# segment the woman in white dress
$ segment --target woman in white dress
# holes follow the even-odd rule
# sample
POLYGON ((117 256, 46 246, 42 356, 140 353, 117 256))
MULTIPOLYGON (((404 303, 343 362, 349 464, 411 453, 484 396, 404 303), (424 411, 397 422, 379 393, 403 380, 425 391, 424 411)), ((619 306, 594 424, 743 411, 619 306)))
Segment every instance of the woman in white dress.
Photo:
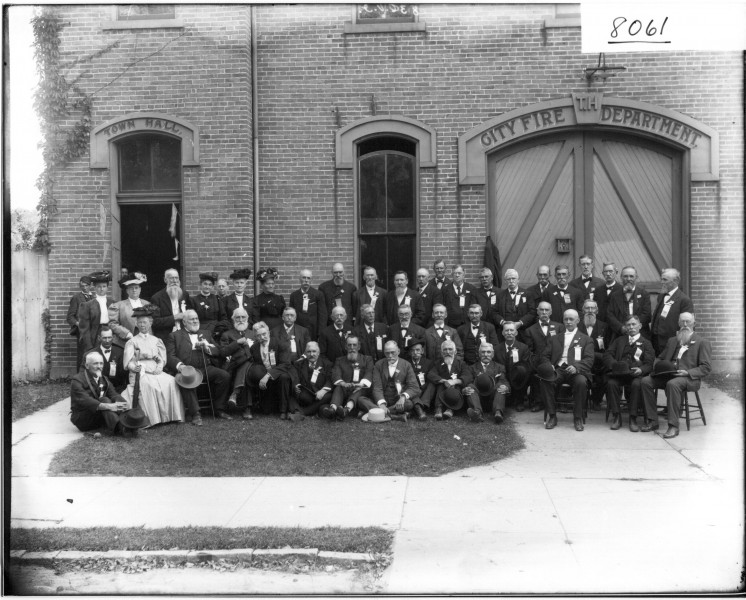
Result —
POLYGON ((180 392, 174 378, 163 371, 166 361, 166 349, 162 341, 151 333, 154 313, 159 309, 153 304, 135 309, 134 314, 139 333, 126 342, 124 353, 124 366, 130 371, 129 384, 122 395, 131 407, 136 373, 140 373, 140 398, 139 405, 148 417, 151 425, 173 421, 184 421, 184 408, 180 392))
POLYGON ((109 325, 115 335, 114 343, 122 347, 136 334, 136 325, 133 313, 134 309, 149 305, 148 301, 140 299, 141 285, 147 281, 147 276, 138 271, 119 280, 119 285, 127 293, 127 298, 111 305, 108 310, 109 320, 109 325))

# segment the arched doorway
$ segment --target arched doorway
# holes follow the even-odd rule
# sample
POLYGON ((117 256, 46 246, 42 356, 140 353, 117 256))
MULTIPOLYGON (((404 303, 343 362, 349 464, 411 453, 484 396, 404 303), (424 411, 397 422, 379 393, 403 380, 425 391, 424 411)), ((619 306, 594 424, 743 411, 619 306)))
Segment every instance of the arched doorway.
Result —
POLYGON ((648 139, 607 131, 580 130, 555 133, 504 147, 488 156, 489 229, 499 241, 504 265, 516 268, 527 282, 540 265, 568 264, 572 270, 582 254, 591 254, 599 266, 605 262, 614 262, 620 269, 625 265, 636 266, 641 284, 656 289, 661 269, 671 265, 680 265, 685 261, 688 232, 688 201, 682 179, 683 151, 648 139))

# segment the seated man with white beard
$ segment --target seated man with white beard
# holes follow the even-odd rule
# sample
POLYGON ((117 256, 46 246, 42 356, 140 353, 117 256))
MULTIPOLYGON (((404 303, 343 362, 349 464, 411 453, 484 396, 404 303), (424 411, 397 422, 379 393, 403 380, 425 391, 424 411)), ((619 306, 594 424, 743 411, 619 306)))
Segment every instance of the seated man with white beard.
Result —
POLYGON ((241 307, 234 309, 232 316, 233 328, 223 333, 220 340, 221 344, 221 354, 226 357, 222 368, 229 373, 231 377, 232 392, 228 400, 229 405, 235 406, 242 414, 242 418, 249 420, 253 418, 251 411, 250 391, 246 385, 248 371, 251 364, 251 347, 254 343, 255 337, 254 333, 249 327, 249 314, 241 307))
POLYGON ((694 391, 700 388, 701 380, 711 372, 711 342, 694 332, 695 318, 692 313, 685 312, 679 315, 679 330, 675 336, 670 338, 655 362, 652 374, 643 378, 641 383, 647 421, 640 431, 646 432, 658 429, 657 408, 655 389, 665 389, 668 411, 668 428, 663 437, 668 439, 678 436, 681 401, 684 391, 694 391))
POLYGON ((598 307, 596 300, 586 299, 583 305, 583 317, 578 326, 578 330, 592 339, 594 346, 594 361, 592 371, 594 377, 593 381, 592 396, 593 408, 599 409, 604 395, 604 376, 605 368, 603 362, 604 353, 610 347, 612 333, 606 322, 597 319, 598 307))
POLYGON ((435 411, 434 416, 436 420, 449 419, 453 417, 454 412, 460 409, 463 405, 463 398, 461 392, 462 387, 472 382, 472 374, 465 362, 456 356, 457 352, 455 343, 449 339, 441 343, 440 358, 433 361, 433 365, 427 375, 427 380, 436 386, 435 405, 435 411))
POLYGON ((103 427, 111 434, 123 432, 121 421, 122 413, 128 409, 128 403, 115 390, 113 385, 107 380, 103 373, 104 359, 98 352, 92 351, 85 356, 85 368, 73 377, 71 387, 71 422, 81 431, 87 431, 103 427))
POLYGON ((388 341, 384 347, 384 358, 374 364, 373 375, 372 398, 361 396, 356 403, 362 412, 367 412, 376 407, 384 410, 386 415, 392 419, 406 422, 409 414, 414 408, 413 400, 419 395, 419 386, 412 365, 405 360, 399 357, 399 348, 395 341, 388 341))

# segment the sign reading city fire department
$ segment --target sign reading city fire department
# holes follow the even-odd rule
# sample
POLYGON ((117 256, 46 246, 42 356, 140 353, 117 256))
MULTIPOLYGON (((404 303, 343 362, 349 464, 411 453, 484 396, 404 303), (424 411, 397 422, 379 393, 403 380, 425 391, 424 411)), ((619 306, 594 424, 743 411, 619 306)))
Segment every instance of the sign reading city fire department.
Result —
POLYGON ((473 128, 459 138, 459 178, 461 184, 485 184, 485 154, 516 141, 554 131, 582 127, 603 128, 656 138, 690 151, 692 180, 718 180, 718 135, 715 130, 685 115, 655 105, 623 98, 604 97, 602 93, 585 93, 527 106, 498 116, 473 128))

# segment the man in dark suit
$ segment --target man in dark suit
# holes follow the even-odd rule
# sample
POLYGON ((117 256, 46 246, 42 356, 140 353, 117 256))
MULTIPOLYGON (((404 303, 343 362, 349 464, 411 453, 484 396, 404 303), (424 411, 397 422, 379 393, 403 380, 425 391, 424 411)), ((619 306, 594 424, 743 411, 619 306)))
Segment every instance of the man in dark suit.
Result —
POLYGON ((543 406, 542 396, 540 392, 541 383, 537 377, 535 372, 545 348, 552 338, 560 334, 564 333, 564 326, 560 323, 550 319, 552 312, 551 306, 548 301, 543 301, 538 304, 537 309, 538 321, 531 326, 526 331, 527 344, 531 353, 532 367, 534 373, 531 385, 532 412, 538 412, 543 406))
POLYGON ((477 301, 483 310, 484 320, 490 320, 492 311, 495 309, 500 288, 494 285, 494 276, 491 269, 485 267, 480 270, 480 285, 476 287, 477 301))
POLYGON ((541 379, 541 390, 548 415, 545 429, 553 429, 557 424, 555 396, 556 387, 564 383, 569 383, 572 387, 574 403, 574 423, 576 431, 583 431, 583 412, 587 397, 587 382, 590 377, 594 358, 592 339, 576 330, 580 319, 575 309, 568 309, 563 315, 564 332, 551 338, 545 348, 538 366, 539 372, 543 375, 543 366, 548 365, 554 372, 553 382, 551 377, 541 379))
POLYGON ((376 311, 374 307, 369 304, 365 304, 360 309, 362 322, 353 328, 353 334, 357 336, 361 345, 360 349, 361 353, 371 357, 375 362, 384 358, 384 347, 388 339, 388 327, 383 323, 375 321, 376 311))
POLYGON ((569 276, 569 267, 566 265, 557 265, 555 269, 556 288, 550 293, 550 303, 552 306, 552 314, 557 315, 562 315, 566 310, 571 309, 575 310, 579 315, 582 311, 583 295, 579 289, 568 286, 569 276))
POLYGON ((605 369, 603 361, 603 355, 609 347, 611 339, 611 331, 606 323, 597 319, 598 307, 595 300, 587 299, 583 305, 583 317, 578 327, 579 331, 592 339, 594 346, 594 362, 592 370, 593 377, 592 400, 594 409, 600 408, 605 391, 605 384, 604 377, 605 369))
POLYGON ((432 361, 424 357, 424 343, 422 339, 417 338, 412 340, 410 346, 409 361, 412 366, 419 388, 419 393, 417 397, 414 401, 414 412, 416 417, 420 420, 427 420, 426 412, 431 405, 435 392, 435 386, 425 378, 432 367, 432 361))
POLYGON ((123 349, 113 344, 114 338, 113 331, 107 326, 102 326, 98 338, 98 345, 93 349, 104 357, 104 373, 114 387, 117 393, 121 393, 128 385, 128 373, 125 369, 123 363, 123 349))
POLYGON ((397 271, 394 276, 394 289, 387 293, 385 300, 385 315, 386 323, 389 324, 398 322, 398 309, 402 306, 408 306, 412 309, 413 315, 413 321, 417 324, 423 324, 427 319, 424 310, 424 303, 417 292, 408 288, 408 278, 406 272, 402 271, 397 271))
POLYGON ((91 278, 87 275, 80 278, 79 283, 80 290, 72 295, 67 312, 66 320, 70 328, 70 335, 76 338, 77 353, 76 368, 82 364, 82 348, 79 342, 79 330, 78 313, 80 305, 92 299, 93 294, 91 278))
POLYGON ((604 284, 604 279, 593 275, 593 258, 586 254, 580 256, 579 263, 581 271, 580 276, 570 281, 569 285, 578 289, 583 293, 584 300, 590 299, 593 300, 595 288, 604 284))
POLYGON ((361 412, 366 412, 373 408, 382 408, 392 420, 407 421, 408 414, 414 409, 414 401, 420 390, 411 364, 399 356, 399 349, 395 342, 390 341, 384 346, 385 357, 374 364, 373 374, 372 397, 360 397, 356 403, 361 412))
POLYGON ((651 304, 648 292, 643 287, 636 288, 637 275, 636 268, 629 266, 622 268, 622 289, 612 293, 608 299, 607 312, 607 321, 612 333, 612 342, 615 337, 628 335, 624 325, 627 318, 633 314, 639 317, 641 324, 641 333, 646 339, 650 339, 651 304))
POLYGON ((348 325, 347 314, 344 308, 335 306, 331 312, 333 324, 321 330, 319 337, 320 354, 334 364, 337 358, 347 353, 347 339, 352 333, 352 328, 348 325))
MULTIPOLYGON (((183 327, 173 332, 166 338, 167 366, 171 371, 181 373, 184 368, 188 366, 200 371, 208 380, 211 390, 216 417, 228 420, 233 419, 226 413, 226 401, 231 380, 229 373, 216 366, 222 354, 220 348, 209 341, 211 336, 208 331, 200 328, 199 318, 194 310, 188 308, 183 315, 183 327)), ((195 389, 179 386, 187 415, 191 416, 193 424, 201 423, 198 401, 195 389)))
POLYGON ((509 321, 504 323, 502 332, 504 341, 494 346, 494 360, 505 368, 506 375, 509 385, 509 396, 514 404, 517 412, 525 411, 526 394, 533 370, 531 364, 531 354, 527 345, 517 340, 517 325, 509 321))
POLYGON ((456 344, 451 340, 446 340, 441 343, 440 358, 433 361, 433 365, 427 375, 427 380, 435 386, 435 411, 434 416, 436 420, 449 419, 453 417, 454 412, 460 409, 463 404, 463 399, 461 392, 463 386, 470 384, 472 380, 471 371, 464 361, 456 356, 456 344))
POLYGON ((326 359, 320 356, 320 350, 317 342, 309 341, 306 346, 302 357, 293 363, 291 373, 293 384, 293 392, 289 401, 290 419, 295 422, 318 413, 321 408, 331 402, 333 385, 331 380, 333 365, 326 359))
POLYGON ((375 268, 367 266, 363 270, 363 275, 364 285, 353 292, 352 300, 354 312, 354 321, 355 325, 359 325, 362 321, 361 309, 365 305, 369 305, 374 308, 375 316, 375 321, 383 323, 386 319, 386 306, 385 302, 387 294, 385 289, 377 285, 378 276, 375 268))
POLYGON ((253 299, 249 294, 247 286, 251 279, 252 270, 244 268, 235 270, 229 276, 232 282, 233 288, 233 292, 222 299, 223 309, 226 316, 226 320, 217 326, 217 331, 221 333, 227 329, 230 329, 231 325, 229 320, 235 309, 239 307, 246 311, 249 316, 249 326, 253 325, 251 317, 254 308, 253 303, 253 299))
POLYGON ((483 311, 481 306, 474 302, 469 308, 468 314, 470 322, 463 325, 457 329, 457 333, 463 344, 463 357, 466 363, 470 366, 480 361, 479 347, 483 343, 488 343, 494 347, 498 342, 498 337, 494 327, 491 323, 482 320, 483 311))
POLYGON ((283 310, 282 317, 283 324, 275 328, 270 331, 270 337, 276 339, 279 343, 280 351, 287 354, 289 363, 291 363, 301 357, 306 346, 311 340, 309 331, 296 322, 297 314, 294 308, 287 307, 283 310))
POLYGON ((442 298, 442 302, 447 311, 447 323, 450 327, 457 328, 468 321, 468 307, 472 304, 478 301, 475 287, 465 281, 465 273, 462 265, 456 264, 452 270, 452 282, 441 289, 442 298))
POLYGON ((425 336, 425 329, 412 322, 412 311, 410 306, 405 305, 398 308, 398 322, 390 324, 388 328, 388 338, 396 342, 400 349, 401 355, 405 358, 409 358, 412 342, 416 339, 423 340, 425 336))
POLYGON ((596 302, 598 306, 598 318, 606 323, 607 315, 606 317, 608 301, 612 293, 621 289, 621 285, 616 279, 618 271, 613 263, 604 263, 602 273, 605 280, 603 284, 596 287, 593 294, 593 298, 596 302))
MULTIPOLYGON (((107 296, 110 278, 109 271, 100 271, 89 275, 94 286, 95 296, 90 300, 80 305, 78 312, 79 342, 80 349, 82 356, 96 346, 100 329, 104 325, 108 324, 109 318, 108 307, 114 303, 113 299, 107 296)), ((78 363, 77 368, 81 368, 84 366, 78 363)))
POLYGON ((428 268, 422 268, 418 269, 416 277, 417 281, 417 288, 416 290, 419 295, 422 302, 422 306, 424 313, 423 322, 416 324, 424 328, 429 327, 432 323, 431 319, 433 305, 437 303, 442 303, 442 295, 440 290, 434 282, 434 280, 430 280, 428 268))
POLYGON ((664 270, 661 275, 661 291, 658 297, 657 304, 652 319, 652 343, 657 355, 662 352, 670 338, 676 334, 679 317, 682 313, 694 313, 694 307, 689 297, 679 289, 680 279, 680 274, 678 270, 671 268, 664 270))
POLYGON ((536 275, 537 279, 537 284, 531 286, 526 289, 527 302, 529 303, 529 310, 536 314, 539 303, 544 302, 550 303, 551 296, 555 288, 550 282, 550 267, 546 265, 542 265, 538 267, 536 275))
POLYGON ((304 269, 300 271, 300 288, 292 292, 289 299, 289 306, 296 310, 298 324, 308 329, 312 340, 318 340, 319 332, 326 327, 328 318, 325 298, 321 292, 311 286, 312 272, 308 269, 304 269))
POLYGON ((242 418, 248 420, 254 419, 251 410, 251 393, 247 386, 248 371, 251 365, 251 347, 255 341, 254 331, 249 328, 249 315, 243 308, 236 308, 232 315, 233 328, 223 332, 220 339, 221 349, 221 354, 224 358, 222 367, 231 377, 231 390, 227 405, 236 407, 242 414, 242 418))
POLYGON ((201 327, 207 330, 213 334, 213 339, 219 339, 219 335, 215 336, 216 327, 220 323, 226 321, 228 318, 224 311, 223 302, 213 293, 215 282, 217 279, 217 273, 213 272, 199 273, 200 285, 200 289, 197 295, 191 296, 190 301, 190 307, 196 311, 199 317, 201 327))
POLYGON ((473 422, 483 422, 483 406, 492 415, 496 424, 503 423, 506 400, 506 397, 510 390, 504 367, 494 361, 494 351, 492 345, 484 343, 479 346, 479 361, 470 367, 473 382, 463 388, 463 394, 469 407, 466 412, 473 422))
POLYGON ((179 273, 174 269, 169 269, 164 274, 165 288, 156 292, 151 299, 151 303, 158 307, 158 316, 154 317, 152 330, 153 334, 163 340, 165 344, 170 334, 183 329, 183 321, 185 312, 191 305, 189 294, 181 289, 179 273))
POLYGON ((425 330, 424 336, 426 357, 435 362, 441 358, 441 346, 444 341, 453 341, 456 347, 456 354, 459 359, 463 360, 463 344, 455 328, 446 325, 447 313, 445 306, 441 304, 436 304, 433 308, 433 326, 425 330))
POLYGON ((629 430, 636 433, 640 430, 636 420, 638 408, 642 399, 641 383, 643 377, 647 376, 652 371, 655 355, 651 343, 640 334, 641 324, 640 319, 635 315, 630 315, 625 322, 626 335, 616 338, 604 354, 603 361, 607 372, 605 384, 607 400, 612 417, 611 430, 619 430, 622 425, 622 417, 620 407, 622 389, 629 404, 629 430))
POLYGON ((345 273, 344 266, 340 263, 335 263, 332 268, 332 279, 324 282, 320 284, 318 289, 324 295, 326 304, 326 311, 329 316, 328 325, 333 323, 332 309, 336 307, 344 308, 346 316, 345 326, 352 328, 354 315, 353 294, 357 289, 355 285, 345 280, 345 273))
POLYGON ((433 264, 433 269, 435 276, 433 279, 433 283, 438 290, 442 292, 444 287, 449 285, 452 281, 446 277, 446 262, 442 259, 436 259, 433 264))
POLYGON ((253 364, 249 369, 247 377, 252 394, 249 409, 254 405, 253 399, 257 395, 261 397, 262 410, 265 414, 279 411, 281 420, 287 420, 292 389, 291 366, 287 349, 282 347, 277 339, 271 338, 269 329, 265 322, 259 321, 253 325, 256 342, 250 349, 253 364))
POLYGON ((490 319, 495 326, 499 340, 503 341, 501 334, 504 322, 513 322, 518 329, 520 339, 525 341, 525 332, 536 320, 536 308, 529 299, 528 292, 519 286, 519 273, 513 269, 507 269, 504 278, 507 283, 507 288, 499 292, 491 312, 490 319))
POLYGON ((119 395, 103 373, 104 365, 104 360, 101 355, 94 351, 86 354, 84 368, 72 378, 71 389, 71 422, 81 431, 87 431, 103 427, 111 434, 123 432, 123 427, 120 420, 122 415, 128 408, 127 401, 119 395))
POLYGON ((320 416, 329 419, 343 420, 357 405, 361 397, 370 397, 373 375, 374 362, 370 356, 364 355, 359 352, 360 343, 357 337, 351 335, 346 339, 347 353, 337 358, 332 369, 332 382, 334 386, 331 403, 327 406, 323 406, 320 410, 320 416))
MULTIPOLYGON (((642 380, 642 390, 647 421, 641 430, 645 432, 658 429, 657 403, 655 393, 655 389, 665 389, 668 412, 668 428, 663 438, 675 438, 679 433, 679 421, 683 391, 694 391, 700 389, 701 381, 711 372, 711 343, 694 331, 695 318, 692 313, 684 312, 679 315, 679 331, 669 339, 664 349, 658 356, 653 373, 642 380), (667 376, 660 375, 659 361, 671 366, 674 372, 667 376)), ((663 370, 669 370, 664 365, 663 370)))

